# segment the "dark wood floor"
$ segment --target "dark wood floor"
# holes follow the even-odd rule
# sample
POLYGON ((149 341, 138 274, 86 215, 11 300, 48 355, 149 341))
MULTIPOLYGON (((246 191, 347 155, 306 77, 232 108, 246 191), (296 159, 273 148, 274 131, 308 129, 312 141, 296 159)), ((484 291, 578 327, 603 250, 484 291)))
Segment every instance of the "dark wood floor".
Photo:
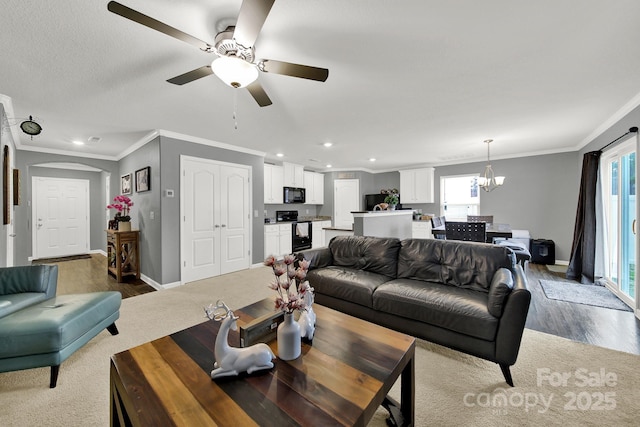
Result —
MULTIPOLYGON (((564 279, 564 274, 550 269, 545 265, 527 264, 526 271, 529 287, 532 294, 532 300, 527 320, 526 327, 535 330, 582 342, 636 354, 640 354, 640 322, 633 313, 548 299, 545 295, 539 283, 540 278, 553 280, 564 279)), ((124 299, 156 290, 142 281, 130 280, 126 283, 117 283, 112 276, 107 274, 106 257, 94 253, 90 259, 68 261, 57 263, 59 267, 58 294, 64 294, 108 290, 120 290, 124 299)))
POLYGON ((528 263, 526 269, 529 288, 532 294, 532 300, 526 323, 527 328, 559 336, 573 340, 627 352, 636 354, 640 354, 640 320, 635 317, 635 313, 549 299, 545 295, 539 282, 540 279, 557 280, 566 280, 563 273, 549 270, 545 265, 528 263))
POLYGON ((91 254, 91 259, 80 259, 54 263, 58 266, 58 285, 57 294, 61 295, 78 293, 116 290, 121 292, 123 298, 127 298, 146 293, 155 291, 155 289, 141 280, 138 280, 133 277, 126 277, 124 283, 118 283, 113 275, 107 274, 107 260, 105 256, 98 254, 91 254))

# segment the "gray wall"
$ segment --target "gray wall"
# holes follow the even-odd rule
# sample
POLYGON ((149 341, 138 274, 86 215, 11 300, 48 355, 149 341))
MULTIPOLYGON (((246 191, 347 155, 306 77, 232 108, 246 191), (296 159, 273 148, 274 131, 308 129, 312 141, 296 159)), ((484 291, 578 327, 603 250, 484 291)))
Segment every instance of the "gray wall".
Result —
MULTIPOLYGON (((131 216, 132 228, 140 230, 140 239, 139 243, 140 255, 140 272, 155 281, 162 284, 160 273, 161 269, 162 235, 161 221, 162 215, 160 199, 161 199, 160 182, 160 137, 157 137, 140 148, 120 160, 117 185, 111 188, 111 198, 120 193, 120 176, 132 173, 132 191, 129 196, 134 204, 131 210, 131 216), (135 175, 136 171, 148 166, 151 168, 150 185, 150 191, 142 192, 136 192, 135 185, 135 175), (150 219, 152 211, 155 219, 150 219)), ((116 211, 110 211, 110 217, 114 216, 116 211)))
POLYGON ((360 196, 360 209, 364 209, 365 205, 364 195, 379 193, 381 189, 395 188, 399 189, 400 183, 400 176, 399 172, 390 172, 375 174, 362 171, 340 171, 336 172, 329 172, 324 174, 324 205, 318 207, 317 215, 333 217, 334 202, 333 204, 334 186, 334 180, 339 179, 359 179, 360 196))
POLYGON ((166 137, 160 137, 160 190, 172 189, 176 192, 174 198, 161 197, 162 223, 161 228, 162 244, 160 283, 165 284, 180 281, 180 237, 179 233, 180 195, 180 154, 195 157, 251 166, 252 172, 252 210, 259 212, 257 217, 252 214, 252 263, 259 263, 263 262, 264 240, 264 158, 260 156, 233 151, 174 139, 166 137))
MULTIPOLYGON (((492 160, 493 170, 506 177, 505 184, 491 193, 481 192, 481 214, 494 215, 495 222, 511 224, 512 228, 529 230, 532 238, 544 238, 554 240, 556 248, 556 260, 565 261, 569 260, 576 210, 580 175, 578 154, 575 152, 501 160, 492 160)), ((343 176, 360 179, 360 188, 363 204, 364 194, 378 193, 381 189, 400 188, 400 179, 398 171, 376 174, 364 172, 333 172, 325 174, 325 204, 317 210, 319 215, 333 215, 333 180, 343 176)), ((408 207, 421 210, 425 213, 439 214, 440 192, 440 176, 480 173, 484 170, 485 162, 436 167, 434 177, 435 204, 403 204, 403 208, 408 207)))
MULTIPOLYGON (((532 238, 542 238, 554 240, 557 261, 569 261, 577 203, 580 176, 577 152, 539 156, 501 160, 492 160, 492 166, 495 172, 506 177, 504 185, 489 193, 481 191, 480 198, 480 215, 494 215, 495 223, 506 223, 511 225, 513 229, 529 230, 532 238)), ((481 173, 487 163, 479 162, 467 164, 435 167, 435 203, 415 207, 422 208, 424 213, 440 214, 440 176, 481 173)))
POLYGON ((16 265, 29 265, 28 258, 32 256, 32 226, 31 222, 32 208, 32 176, 46 176, 60 178, 90 179, 90 210, 91 214, 90 245, 90 250, 106 250, 106 239, 105 226, 108 213, 105 204, 106 197, 104 193, 106 174, 111 174, 111 180, 110 184, 112 191, 119 187, 118 163, 114 161, 103 160, 19 150, 16 153, 16 166, 21 172, 21 188, 22 202, 15 210, 16 258, 16 265), (32 165, 48 163, 75 163, 93 167, 104 171, 104 173, 36 167, 32 165))

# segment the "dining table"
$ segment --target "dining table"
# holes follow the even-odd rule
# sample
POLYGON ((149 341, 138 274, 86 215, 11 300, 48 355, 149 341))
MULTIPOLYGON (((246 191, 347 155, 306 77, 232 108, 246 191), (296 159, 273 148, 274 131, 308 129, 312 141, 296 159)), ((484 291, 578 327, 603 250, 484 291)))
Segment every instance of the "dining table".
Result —
MULTIPOLYGON (((508 224, 500 223, 496 223, 492 224, 488 223, 486 225, 486 243, 493 243, 495 238, 510 238, 513 236, 511 226, 508 224)), ((434 236, 434 238, 445 239, 446 235, 445 226, 444 225, 432 228, 432 233, 434 236)))

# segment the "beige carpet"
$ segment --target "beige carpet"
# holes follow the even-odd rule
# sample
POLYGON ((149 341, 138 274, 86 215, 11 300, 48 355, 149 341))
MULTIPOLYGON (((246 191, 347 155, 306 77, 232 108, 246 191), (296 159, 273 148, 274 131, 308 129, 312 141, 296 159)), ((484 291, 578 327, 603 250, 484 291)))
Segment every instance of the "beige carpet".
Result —
MULTIPOLYGON (((512 371, 516 387, 507 387, 497 365, 419 340, 416 359, 416 426, 462 426, 562 425, 566 426, 605 425, 614 426, 637 425, 637 414, 640 395, 639 356, 582 344, 526 329, 519 359, 512 371)), ((147 294, 124 300, 118 325, 121 334, 114 337, 104 331, 62 364, 57 389, 48 389, 49 369, 44 368, 0 374, 0 426, 107 426, 109 422, 109 355, 187 327, 204 320, 202 306, 222 297, 231 307, 240 307, 273 294, 266 286, 271 277, 269 269, 259 268, 186 285, 175 289, 147 294)), ((384 426, 385 412, 379 410, 371 426, 384 426)), ((395 387, 391 394, 398 398, 398 391, 395 387)))

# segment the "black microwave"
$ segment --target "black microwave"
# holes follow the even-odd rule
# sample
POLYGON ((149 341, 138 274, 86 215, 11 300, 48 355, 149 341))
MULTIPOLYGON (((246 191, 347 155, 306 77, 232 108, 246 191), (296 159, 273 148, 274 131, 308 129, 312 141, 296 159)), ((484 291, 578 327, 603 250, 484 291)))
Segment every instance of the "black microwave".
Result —
POLYGON ((283 203, 305 203, 306 199, 305 198, 305 188, 287 187, 283 187, 283 203))

